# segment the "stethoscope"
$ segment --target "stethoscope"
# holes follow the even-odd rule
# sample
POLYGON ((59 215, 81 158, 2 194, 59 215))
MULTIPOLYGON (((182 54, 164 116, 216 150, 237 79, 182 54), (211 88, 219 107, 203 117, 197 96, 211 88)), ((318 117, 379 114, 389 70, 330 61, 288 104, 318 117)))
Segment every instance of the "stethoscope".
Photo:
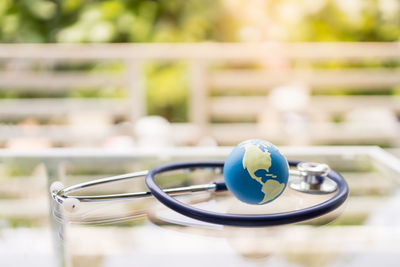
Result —
POLYGON ((153 196, 170 209, 188 217, 209 223, 224 225, 253 227, 258 226, 273 226, 294 223, 316 218, 334 210, 343 204, 347 198, 349 193, 348 186, 344 178, 337 172, 331 169, 327 164, 289 160, 288 165, 296 169, 289 169, 289 188, 303 193, 314 194, 330 194, 335 193, 332 197, 325 201, 310 207, 287 212, 267 214, 238 214, 222 213, 201 209, 182 202, 171 196, 203 191, 219 192, 228 190, 226 183, 222 180, 211 182, 213 183, 165 189, 161 189, 155 180, 155 176, 171 171, 181 170, 190 171, 197 169, 210 169, 220 174, 224 166, 224 161, 198 161, 171 163, 158 166, 150 170, 129 173, 95 180, 66 187, 60 182, 54 182, 49 189, 53 199, 64 207, 66 211, 73 212, 79 209, 81 202, 97 202, 140 198, 153 196), (129 193, 101 195, 87 195, 71 196, 70 194, 79 190, 95 186, 144 176, 148 191, 129 193))

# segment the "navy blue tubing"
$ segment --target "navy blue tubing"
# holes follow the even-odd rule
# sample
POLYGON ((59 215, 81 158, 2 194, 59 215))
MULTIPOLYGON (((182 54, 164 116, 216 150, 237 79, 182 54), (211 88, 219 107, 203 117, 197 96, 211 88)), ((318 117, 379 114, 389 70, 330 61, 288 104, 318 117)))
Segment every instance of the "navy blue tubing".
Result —
MULTIPOLYGON (((338 188, 336 193, 333 197, 326 201, 304 209, 287 212, 270 214, 239 214, 219 213, 205 210, 194 207, 181 202, 170 196, 161 189, 154 180, 155 175, 168 171, 181 169, 194 168, 223 168, 224 161, 199 161, 197 162, 184 162, 161 165, 150 170, 145 179, 146 184, 152 195, 165 205, 175 211, 191 218, 210 223, 223 225, 251 227, 272 226, 295 223, 311 219, 325 214, 334 210, 344 203, 348 196, 348 186, 345 180, 339 173, 332 171, 327 176, 338 184, 338 188)), ((227 189, 223 182, 215 182, 217 186, 216 191, 222 191, 227 189)), ((289 161, 289 166, 296 166, 301 161, 289 161)))

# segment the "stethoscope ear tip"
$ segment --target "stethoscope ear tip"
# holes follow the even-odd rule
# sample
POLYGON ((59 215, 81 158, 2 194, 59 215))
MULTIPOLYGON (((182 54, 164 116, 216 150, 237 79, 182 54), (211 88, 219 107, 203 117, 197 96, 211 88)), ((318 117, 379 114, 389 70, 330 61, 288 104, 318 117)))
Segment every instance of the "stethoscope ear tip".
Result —
POLYGON ((80 201, 78 199, 70 197, 65 199, 62 204, 63 208, 68 212, 75 212, 79 209, 80 205, 80 201))
POLYGON ((50 187, 50 191, 54 199, 55 199, 61 204, 65 211, 70 212, 74 212, 78 210, 80 206, 80 201, 77 199, 73 197, 62 197, 56 196, 60 193, 59 192, 65 189, 65 187, 62 182, 57 181, 52 183, 50 187))
POLYGON ((52 194, 56 194, 63 189, 64 189, 64 187, 63 183, 62 183, 58 181, 54 182, 53 182, 50 187, 50 191, 52 194))

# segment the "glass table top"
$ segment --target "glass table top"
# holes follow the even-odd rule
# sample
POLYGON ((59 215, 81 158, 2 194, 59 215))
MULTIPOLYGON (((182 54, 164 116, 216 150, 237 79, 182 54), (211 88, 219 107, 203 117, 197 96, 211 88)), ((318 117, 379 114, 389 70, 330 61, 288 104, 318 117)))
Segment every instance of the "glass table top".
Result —
MULTIPOLYGON (((93 149, 58 149, 39 152, 21 152, 0 150, 0 266, 204 266, 378 266, 397 266, 400 259, 400 193, 399 188, 400 162, 397 158, 377 147, 280 147, 281 152, 290 159, 328 163, 332 169, 341 173, 348 183, 350 190, 349 198, 343 206, 333 212, 309 221, 283 226, 251 228, 214 225, 187 218, 166 208, 153 198, 134 199, 99 203, 83 203, 79 210, 73 213, 67 212, 49 197, 49 185, 55 181, 62 181, 66 186, 112 175, 148 169, 163 163, 187 160, 224 159, 232 149, 228 147, 205 148, 139 149, 133 151, 120 151, 93 149)), ((281 197, 269 204, 258 206, 244 204, 233 198, 229 192, 216 193, 204 192, 176 197, 181 201, 204 209, 233 213, 273 213, 300 209, 314 205, 327 199, 332 195, 313 195, 301 193, 287 188, 281 197)), ((209 170, 196 170, 192 172, 173 172, 156 178, 164 188, 176 186, 206 183, 222 177, 220 173, 209 170)), ((78 194, 97 194, 120 193, 146 190, 143 179, 132 180, 104 185, 78 194)))

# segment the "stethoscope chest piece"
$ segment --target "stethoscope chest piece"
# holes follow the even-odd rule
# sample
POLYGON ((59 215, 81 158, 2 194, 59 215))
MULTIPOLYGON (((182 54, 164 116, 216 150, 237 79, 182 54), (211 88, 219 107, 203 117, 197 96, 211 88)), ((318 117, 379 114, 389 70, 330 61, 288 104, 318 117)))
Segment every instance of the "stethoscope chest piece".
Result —
POLYGON ((300 162, 297 166, 298 176, 290 181, 289 187, 297 191, 305 193, 316 194, 329 194, 335 192, 338 188, 336 183, 327 177, 331 170, 327 164, 311 162, 300 162))

